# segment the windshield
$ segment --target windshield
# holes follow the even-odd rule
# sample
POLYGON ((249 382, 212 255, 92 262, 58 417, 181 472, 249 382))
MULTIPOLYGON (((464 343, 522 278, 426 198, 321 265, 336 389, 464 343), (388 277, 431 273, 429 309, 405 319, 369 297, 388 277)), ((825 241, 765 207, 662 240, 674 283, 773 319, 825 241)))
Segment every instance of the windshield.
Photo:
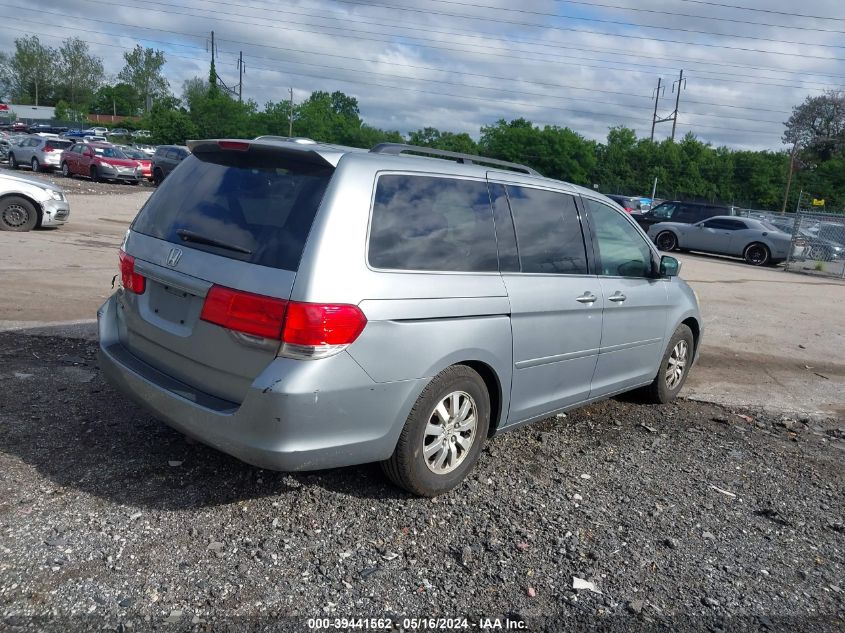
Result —
POLYGON ((122 152, 128 157, 134 159, 149 159, 143 152, 133 149, 123 149, 122 152))
POLYGON ((96 155, 107 158, 126 159, 127 157, 122 151, 117 148, 113 147, 105 147, 107 148, 91 146, 91 148, 95 153, 96 155))
POLYGON ((676 205, 669 203, 663 203, 652 209, 651 208, 650 214, 654 217, 662 219, 670 219, 675 211, 676 205))

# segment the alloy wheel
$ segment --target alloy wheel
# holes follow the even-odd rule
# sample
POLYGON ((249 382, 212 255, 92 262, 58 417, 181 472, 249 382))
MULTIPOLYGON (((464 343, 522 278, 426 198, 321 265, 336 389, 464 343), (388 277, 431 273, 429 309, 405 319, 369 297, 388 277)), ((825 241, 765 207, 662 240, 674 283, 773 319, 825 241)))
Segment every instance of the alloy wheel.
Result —
POLYGON ((477 406, 475 400, 465 391, 456 391, 447 395, 439 402, 430 415, 423 436, 423 454, 427 467, 436 474, 445 474, 453 471, 466 459, 476 438, 477 422, 477 406))
POLYGON ((671 353, 668 362, 665 374, 666 385, 670 390, 674 390, 680 383, 684 375, 688 360, 688 354, 689 348, 686 340, 681 340, 676 344, 671 353))

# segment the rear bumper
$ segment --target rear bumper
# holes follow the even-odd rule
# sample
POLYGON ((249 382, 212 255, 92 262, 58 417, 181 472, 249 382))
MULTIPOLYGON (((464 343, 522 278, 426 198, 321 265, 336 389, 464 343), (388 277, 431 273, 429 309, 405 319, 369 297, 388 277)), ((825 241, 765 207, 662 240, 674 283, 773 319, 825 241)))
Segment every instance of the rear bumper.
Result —
POLYGON ((301 361, 277 358, 256 378, 241 404, 232 403, 201 392, 164 374, 132 355, 119 341, 118 330, 119 299, 116 293, 98 311, 99 343, 99 364, 108 381, 174 429, 255 466, 282 471, 313 470, 384 460, 391 455, 409 412, 426 380, 375 383, 347 353, 316 361, 301 361))

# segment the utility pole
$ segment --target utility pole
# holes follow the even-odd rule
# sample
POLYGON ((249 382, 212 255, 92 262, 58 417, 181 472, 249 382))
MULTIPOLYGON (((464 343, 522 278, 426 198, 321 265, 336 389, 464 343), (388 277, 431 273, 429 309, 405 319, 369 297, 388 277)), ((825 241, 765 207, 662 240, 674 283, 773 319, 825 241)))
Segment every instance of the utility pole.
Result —
POLYGON ((683 85, 685 89, 686 83, 683 77, 683 68, 680 71, 679 79, 673 83, 673 92, 675 89, 676 84, 677 86, 675 109, 672 116, 673 122, 671 139, 674 141, 677 121, 679 110, 680 93, 683 85))
MULTIPOLYGON (((783 204, 782 206, 781 215, 784 215, 786 211, 786 207, 790 190, 793 174, 795 157, 799 146, 797 141, 796 141, 790 154, 788 173, 785 195, 783 204)), ((799 205, 800 203, 800 195, 799 197, 799 205)))
POLYGON ((289 137, 292 137, 292 133, 293 111, 293 89, 291 86, 289 89, 290 98, 289 102, 290 106, 289 107, 289 137))
POLYGON ((654 142, 654 137, 655 125, 657 122, 657 112, 659 99, 661 88, 662 78, 658 78, 658 83, 657 88, 655 92, 655 101, 653 117, 652 125, 651 130, 651 141, 654 142))
POLYGON ((239 102, 242 102, 243 74, 245 73, 245 68, 243 60, 243 55, 241 50, 239 53, 238 65, 239 73, 238 94, 239 102))

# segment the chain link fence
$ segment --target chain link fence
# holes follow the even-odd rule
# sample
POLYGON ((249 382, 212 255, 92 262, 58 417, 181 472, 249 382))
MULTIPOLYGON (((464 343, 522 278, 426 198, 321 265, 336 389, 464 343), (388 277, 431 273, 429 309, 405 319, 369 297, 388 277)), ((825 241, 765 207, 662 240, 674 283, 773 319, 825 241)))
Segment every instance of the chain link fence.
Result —
POLYGON ((790 271, 845 278, 845 214, 829 214, 804 211, 782 214, 764 210, 733 208, 736 215, 764 220, 792 236, 792 247, 790 255, 785 264, 785 269, 790 271))

